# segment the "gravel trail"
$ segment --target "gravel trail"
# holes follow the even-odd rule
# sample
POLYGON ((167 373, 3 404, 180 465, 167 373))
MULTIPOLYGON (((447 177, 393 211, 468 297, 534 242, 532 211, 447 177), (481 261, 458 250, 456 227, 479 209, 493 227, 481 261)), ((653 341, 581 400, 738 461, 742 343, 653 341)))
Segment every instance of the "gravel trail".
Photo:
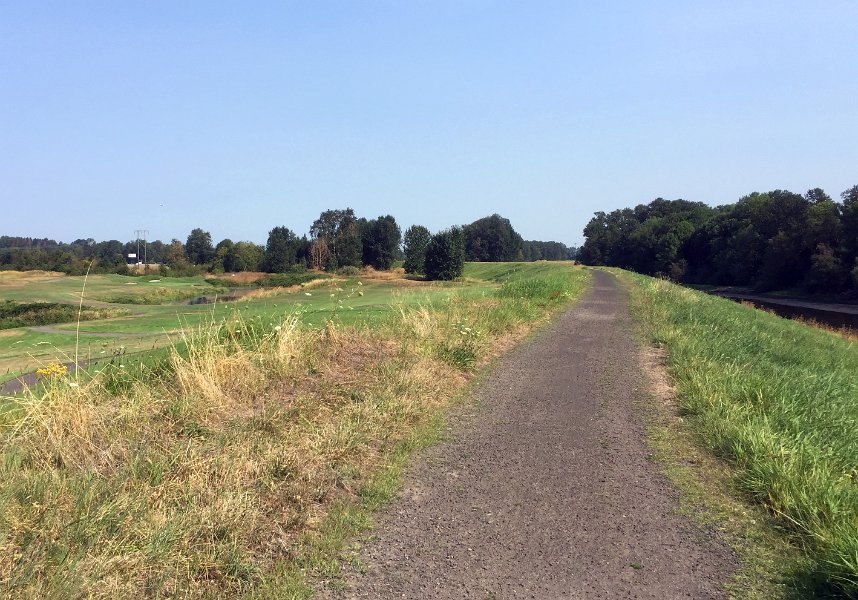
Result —
POLYGON ((592 286, 583 299, 547 330, 507 356, 476 390, 477 405, 451 425, 449 440, 423 453, 409 470, 401 496, 378 518, 377 528, 360 552, 367 572, 351 574, 336 599, 493 599, 530 598, 551 600, 579 598, 726 598, 722 587, 737 564, 733 553, 713 535, 675 514, 678 495, 652 462, 642 436, 642 417, 635 403, 645 391, 625 296, 612 276, 595 270, 592 286))

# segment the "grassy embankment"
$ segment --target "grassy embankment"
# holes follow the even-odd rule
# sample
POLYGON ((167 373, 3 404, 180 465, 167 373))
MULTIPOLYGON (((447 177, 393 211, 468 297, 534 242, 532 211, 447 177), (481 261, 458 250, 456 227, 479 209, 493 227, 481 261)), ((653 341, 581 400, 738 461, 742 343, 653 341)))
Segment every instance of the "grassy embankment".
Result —
MULTIPOLYGON (((73 362, 76 348, 81 361, 121 362, 131 369, 148 360, 151 350, 171 347, 182 330, 225 318, 238 308, 247 320, 268 323, 281 319, 286 313, 299 308, 304 323, 322 324, 332 317, 343 323, 370 323, 388 315, 392 294, 407 284, 422 293, 405 295, 403 302, 414 302, 438 298, 447 293, 448 286, 409 282, 386 273, 367 273, 362 275, 361 296, 337 292, 337 288, 354 289, 357 278, 328 278, 325 274, 305 273, 267 277, 264 283, 268 287, 254 291, 237 302, 192 305, 172 302, 172 298, 204 294, 210 297, 218 291, 202 278, 175 278, 164 280, 112 275, 95 275, 88 278, 84 300, 84 310, 118 310, 128 315, 81 323, 79 339, 76 333, 75 318, 44 331, 34 331, 26 327, 4 330, 0 336, 0 382, 53 362, 73 362), (162 298, 166 304, 125 304, 107 303, 93 298, 121 299, 130 293, 147 298, 162 298), (347 310, 341 310, 338 301, 350 295, 347 310), (164 286, 175 294, 164 294, 158 291, 164 286)), ((53 302, 78 307, 84 278, 59 276, 49 274, 1 272, 0 277, 0 298, 20 302, 53 302)), ((462 295, 483 294, 489 283, 456 286, 462 295)), ((232 281, 231 277, 218 282, 232 281)))
POLYGON ((0 581, 12 596, 26 598, 191 597, 308 598, 308 580, 336 580, 346 539, 369 526, 370 511, 386 501, 395 489, 407 452, 431 440, 441 416, 477 368, 583 290, 587 271, 558 265, 469 265, 463 284, 375 287, 373 305, 362 304, 373 285, 335 283, 289 299, 324 297, 328 309, 304 303, 273 324, 243 307, 272 297, 235 304, 225 321, 211 311, 211 321, 183 333, 184 350, 132 375, 111 367, 90 378, 57 377, 46 386, 43 396, 8 400, 1 417, 3 458, 0 462, 0 581))
POLYGON ((791 567, 804 572, 781 575, 805 580, 781 585, 784 595, 795 595, 798 588, 822 593, 827 586, 848 597, 858 597, 858 348, 840 336, 652 278, 622 274, 631 283, 633 309, 653 342, 667 351, 669 372, 676 384, 677 399, 684 418, 709 449, 732 465, 733 482, 743 495, 764 507, 787 536, 805 552, 791 567))
POLYGON ((83 321, 120 316, 127 314, 127 310, 119 308, 101 308, 86 307, 84 310, 69 304, 41 302, 17 302, 0 299, 0 330, 24 327, 49 325, 59 323, 66 323, 78 320, 83 321))

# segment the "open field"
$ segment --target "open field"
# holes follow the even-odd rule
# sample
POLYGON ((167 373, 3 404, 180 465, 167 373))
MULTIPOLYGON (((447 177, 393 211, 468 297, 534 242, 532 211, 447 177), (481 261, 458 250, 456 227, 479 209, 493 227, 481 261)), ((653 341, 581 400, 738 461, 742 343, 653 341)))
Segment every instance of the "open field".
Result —
MULTIPOLYGON (((497 263, 505 266, 488 266, 473 263, 468 265, 461 284, 419 282, 372 273, 367 277, 323 279, 288 288, 266 288, 234 302, 192 305, 167 301, 163 304, 140 304, 106 303, 103 299, 127 299, 128 295, 153 297, 152 290, 168 290, 153 296, 189 298, 202 295, 211 296, 225 288, 209 285, 204 278, 150 279, 115 275, 91 275, 86 283, 84 306, 121 309, 128 315, 80 323, 79 360, 109 359, 114 356, 128 356, 131 364, 141 360, 132 356, 140 352, 168 346, 176 342, 181 331, 195 328, 201 324, 225 319, 239 311, 244 320, 270 323, 296 311, 302 323, 319 325, 333 318, 340 324, 372 323, 390 318, 392 303, 411 305, 444 299, 452 293, 467 297, 484 295, 510 276, 525 281, 557 271, 557 263, 497 263)), ((0 382, 52 362, 73 362, 77 338, 75 321, 43 331, 22 328, 7 330, 0 338, 0 382)), ((0 277, 0 300, 64 302, 78 304, 84 277, 16 277, 10 285, 0 277)))
POLYGON ((6 399, 0 418, 3 439, 0 482, 0 582, 16 598, 190 597, 301 598, 310 595, 307 578, 337 579, 344 540, 369 525, 370 511, 391 496, 407 451, 430 440, 438 420, 475 371, 584 290, 588 271, 556 263, 499 266, 507 275, 470 264, 463 283, 436 284, 353 278, 332 280, 318 286, 250 296, 227 306, 134 306, 142 311, 128 318, 87 322, 86 332, 153 333, 152 337, 126 339, 158 346, 156 327, 169 328, 176 346, 159 345, 161 355, 138 370, 111 365, 98 373, 49 377, 38 394, 6 399))
POLYGON ((830 586, 851 598, 858 595, 858 420, 858 348, 843 337, 660 280, 624 273, 631 286, 634 310, 652 341, 667 352, 667 367, 677 387, 677 400, 685 419, 707 447, 733 466, 735 484, 745 497, 762 505, 806 556, 805 572, 792 575, 806 580, 810 586, 830 586))

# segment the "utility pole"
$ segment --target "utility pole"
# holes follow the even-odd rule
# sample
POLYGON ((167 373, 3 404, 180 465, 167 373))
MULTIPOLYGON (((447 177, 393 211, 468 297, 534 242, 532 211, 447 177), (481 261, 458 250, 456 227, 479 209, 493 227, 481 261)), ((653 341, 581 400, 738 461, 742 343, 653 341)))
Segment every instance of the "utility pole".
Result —
POLYGON ((145 229, 136 229, 135 232, 137 243, 137 257, 139 262, 140 255, 139 251, 141 236, 144 244, 144 258, 143 263, 144 267, 148 264, 147 257, 147 239, 149 231, 145 229))

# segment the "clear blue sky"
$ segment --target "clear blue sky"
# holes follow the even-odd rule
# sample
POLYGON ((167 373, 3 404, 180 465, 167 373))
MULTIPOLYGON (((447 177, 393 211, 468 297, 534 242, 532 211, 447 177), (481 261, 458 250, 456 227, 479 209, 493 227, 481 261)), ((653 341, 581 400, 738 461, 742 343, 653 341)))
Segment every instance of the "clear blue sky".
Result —
POLYGON ((755 190, 824 188, 833 196, 858 183, 858 2, 653 1, 649 2, 418 0, 207 2, 0 0, 0 234, 46 237, 69 241, 79 237, 131 239, 136 228, 150 229, 150 239, 185 238, 194 226, 210 231, 214 239, 265 241, 269 229, 281 224, 303 234, 323 209, 351 207, 361 216, 394 215, 402 227, 418 222, 435 230, 497 212, 509 218, 524 238, 581 243, 581 231, 593 212, 648 202, 658 196, 725 204, 755 190))

